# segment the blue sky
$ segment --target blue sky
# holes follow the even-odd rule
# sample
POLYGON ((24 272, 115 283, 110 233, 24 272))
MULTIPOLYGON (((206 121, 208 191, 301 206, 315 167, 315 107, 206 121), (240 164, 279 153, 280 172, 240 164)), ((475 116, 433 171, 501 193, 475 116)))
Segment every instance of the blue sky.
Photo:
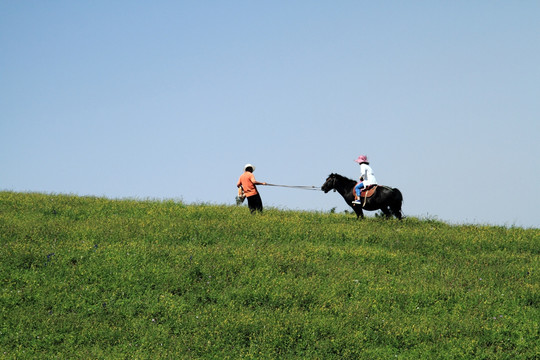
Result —
MULTIPOLYGON (((257 180, 290 185, 321 185, 331 171, 356 179, 360 170, 353 159, 367 153, 379 183, 399 188, 404 196, 404 215, 461 223, 540 227, 540 142, 540 1, 271 1, 5 1, 0 2, 0 189, 126 198, 179 199, 188 203, 234 204, 237 180, 246 162, 255 164, 257 180)), ((265 206, 297 210, 342 211, 348 208, 339 194, 270 187, 259 187, 265 206)))

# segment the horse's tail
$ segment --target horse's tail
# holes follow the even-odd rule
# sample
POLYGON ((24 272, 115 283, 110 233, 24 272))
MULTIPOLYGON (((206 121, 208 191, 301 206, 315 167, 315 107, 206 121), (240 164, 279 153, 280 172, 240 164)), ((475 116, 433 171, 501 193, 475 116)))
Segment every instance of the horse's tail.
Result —
POLYGON ((402 194, 399 189, 395 188, 393 188, 394 196, 393 205, 390 207, 395 216, 400 220, 403 216, 402 210, 403 198, 402 194))
POLYGON ((396 202, 399 202, 400 207, 400 209, 403 203, 403 198, 402 194, 399 189, 395 188, 393 190, 395 191, 396 197, 396 202))

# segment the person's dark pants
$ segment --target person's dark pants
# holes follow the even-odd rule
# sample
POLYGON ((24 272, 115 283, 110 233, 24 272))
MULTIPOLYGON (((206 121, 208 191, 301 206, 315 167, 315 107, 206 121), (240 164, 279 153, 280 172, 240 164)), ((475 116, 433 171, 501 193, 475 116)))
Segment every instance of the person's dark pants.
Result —
POLYGON ((263 207, 262 200, 259 194, 258 194, 248 197, 247 196, 248 206, 252 214, 256 211, 260 211, 261 212, 263 211, 263 207))

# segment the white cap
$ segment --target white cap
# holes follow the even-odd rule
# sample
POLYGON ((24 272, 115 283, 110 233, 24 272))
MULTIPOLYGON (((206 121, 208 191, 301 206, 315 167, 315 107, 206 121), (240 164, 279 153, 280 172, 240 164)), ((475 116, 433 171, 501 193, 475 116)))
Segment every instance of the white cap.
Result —
POLYGON ((247 163, 244 167, 244 171, 247 171, 245 170, 249 167, 251 167, 253 171, 255 170, 255 166, 252 166, 254 165, 248 163, 248 165, 247 163))

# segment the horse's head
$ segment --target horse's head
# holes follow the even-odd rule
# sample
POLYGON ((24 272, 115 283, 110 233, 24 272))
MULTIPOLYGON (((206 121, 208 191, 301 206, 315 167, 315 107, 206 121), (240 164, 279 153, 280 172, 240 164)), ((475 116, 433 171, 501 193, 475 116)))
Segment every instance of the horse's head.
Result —
POLYGON ((321 191, 322 190, 326 193, 327 193, 331 190, 335 189, 336 176, 337 175, 332 173, 332 174, 329 175, 325 182, 321 187, 321 191))

